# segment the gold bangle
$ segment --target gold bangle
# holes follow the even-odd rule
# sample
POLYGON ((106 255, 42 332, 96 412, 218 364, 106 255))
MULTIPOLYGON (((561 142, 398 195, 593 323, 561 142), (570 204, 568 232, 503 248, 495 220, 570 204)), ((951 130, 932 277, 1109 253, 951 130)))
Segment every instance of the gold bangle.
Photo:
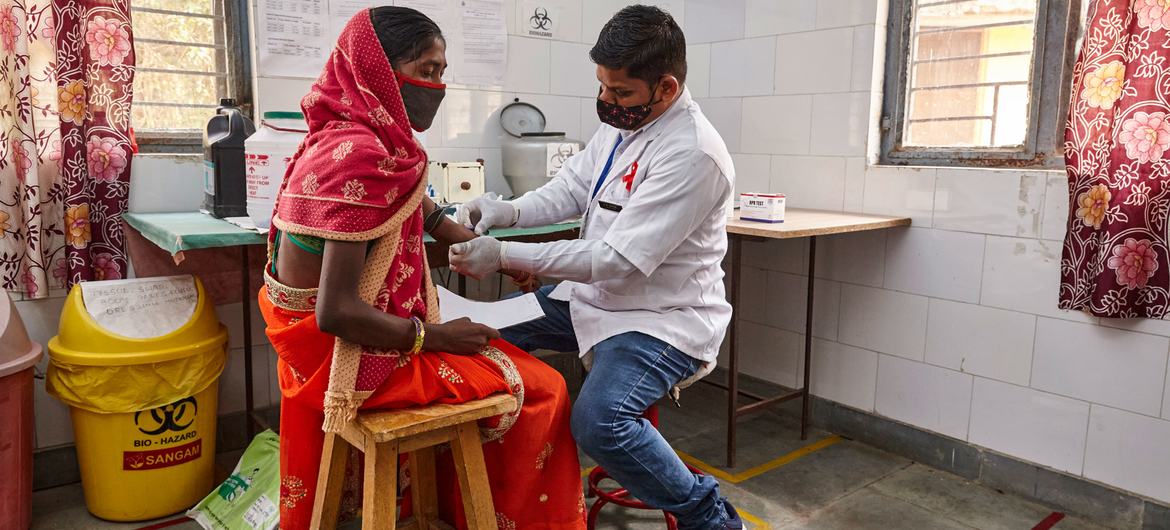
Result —
POLYGON ((407 354, 411 356, 418 354, 422 349, 426 332, 423 321, 419 318, 412 315, 411 320, 414 324, 416 333, 413 348, 407 354))

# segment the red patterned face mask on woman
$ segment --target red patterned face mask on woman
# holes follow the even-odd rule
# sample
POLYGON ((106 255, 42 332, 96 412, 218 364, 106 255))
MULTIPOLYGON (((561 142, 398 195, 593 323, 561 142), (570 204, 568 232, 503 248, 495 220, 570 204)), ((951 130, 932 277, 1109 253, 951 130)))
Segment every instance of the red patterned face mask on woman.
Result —
POLYGON ((625 107, 617 104, 604 101, 600 98, 601 89, 596 103, 598 116, 601 122, 622 130, 633 130, 643 123, 652 112, 652 106, 662 101, 654 101, 657 85, 652 90, 648 103, 644 104, 625 107))

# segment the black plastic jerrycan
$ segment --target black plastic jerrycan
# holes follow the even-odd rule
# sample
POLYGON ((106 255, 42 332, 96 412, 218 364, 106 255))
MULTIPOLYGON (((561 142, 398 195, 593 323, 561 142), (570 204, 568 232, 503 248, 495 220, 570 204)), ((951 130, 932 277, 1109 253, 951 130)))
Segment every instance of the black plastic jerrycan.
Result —
POLYGON ((215 116, 210 119, 203 134, 204 162, 204 191, 203 210, 218 218, 246 216, 246 174, 244 140, 255 132, 254 123, 237 107, 234 99, 226 98, 221 100, 215 116))

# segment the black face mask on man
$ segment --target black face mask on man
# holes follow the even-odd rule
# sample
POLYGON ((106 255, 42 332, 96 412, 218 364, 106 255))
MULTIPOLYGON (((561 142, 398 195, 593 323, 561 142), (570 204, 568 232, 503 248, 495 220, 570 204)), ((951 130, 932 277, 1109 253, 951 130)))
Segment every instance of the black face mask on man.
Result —
POLYGON ((400 72, 395 71, 406 112, 412 127, 415 131, 422 132, 429 129, 441 103, 445 96, 446 84, 432 83, 408 77, 400 72))
POLYGON ((601 122, 622 130, 632 130, 642 124, 653 111, 653 106, 662 100, 654 101, 657 85, 655 85, 651 92, 648 103, 639 105, 623 106, 605 101, 600 98, 600 89, 596 104, 598 116, 601 122))

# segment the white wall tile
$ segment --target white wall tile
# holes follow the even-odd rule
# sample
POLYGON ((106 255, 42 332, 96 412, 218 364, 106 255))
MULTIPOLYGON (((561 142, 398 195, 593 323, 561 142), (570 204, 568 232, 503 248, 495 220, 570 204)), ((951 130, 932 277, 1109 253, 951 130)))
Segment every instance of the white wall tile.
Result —
POLYGON ((50 339, 58 334, 59 321, 66 299, 62 297, 55 297, 33 300, 18 301, 14 303, 31 341, 45 347, 50 339))
POLYGON ((442 139, 444 147, 477 147, 498 145, 504 133, 499 123, 499 111, 505 103, 505 94, 497 92, 476 91, 457 89, 448 89, 443 102, 444 110, 443 114, 442 139))
MULTIPOLYGON (((550 89, 552 94, 583 97, 597 98, 599 86, 596 75, 596 66, 589 57, 590 45, 555 41, 550 43, 551 49, 551 74, 550 89)), ((534 70, 539 68, 533 65, 534 70)))
POLYGON ((687 66, 686 86, 690 89, 693 98, 707 98, 710 94, 711 45, 707 44, 688 45, 686 54, 687 66))
POLYGON ((48 448, 73 443, 74 437, 69 407, 46 392, 44 380, 35 380, 33 402, 34 408, 35 446, 39 449, 48 448))
MULTIPOLYGON (((748 321, 766 325, 771 325, 766 316, 766 308, 768 304, 769 271, 759 268, 746 265, 738 269, 740 288, 738 304, 735 309, 742 321, 748 321)), ((726 287, 730 297, 730 276, 725 276, 726 287)))
POLYGON ((300 100, 310 91, 314 79, 301 79, 273 78, 261 76, 257 78, 255 89, 257 95, 256 99, 257 115, 261 115, 265 112, 272 111, 300 111, 300 100))
POLYGON ((1101 318, 1097 319, 1097 323, 1104 326, 1122 330, 1138 332, 1170 337, 1170 320, 1165 320, 1137 317, 1132 318, 1101 318))
POLYGON ((768 192, 775 191, 771 188, 770 179, 771 156, 767 155, 741 154, 733 154, 732 158, 736 174, 735 193, 756 192, 768 192))
POLYGON ((846 162, 844 158, 834 157, 775 156, 771 165, 771 191, 786 194, 786 207, 831 210, 842 210, 844 202, 846 162))
POLYGON ((686 0, 685 9, 689 16, 686 24, 683 28, 688 43, 700 43, 743 39, 745 34, 745 0, 686 0))
POLYGON ((877 0, 818 0, 817 4, 818 8, 816 20, 818 28, 852 26, 875 23, 877 14, 877 0))
POLYGON ((507 54, 507 66, 504 78, 504 86, 511 90, 529 93, 548 93, 550 89, 550 70, 551 60, 550 41, 533 38, 517 37, 513 36, 508 39, 507 54))
POLYGON ((1068 179, 1066 175, 1062 173, 1048 176, 1046 186, 1042 226, 1042 238, 1048 240, 1063 241, 1067 230, 1069 213, 1068 179))
POLYGON ((930 296, 968 302, 979 302, 985 236, 981 235, 933 229, 911 227, 888 230, 887 257, 884 284, 886 288, 930 296))
POLYGON ((1166 379, 1167 383, 1163 391, 1164 393, 1161 414, 1162 418, 1170 420, 1170 365, 1168 365, 1166 379))
MULTIPOLYGON (((229 348, 242 348, 244 344, 242 309, 242 303, 233 303, 214 306, 216 314, 218 320, 227 327, 229 335, 229 348)), ((268 341, 265 331, 265 323, 257 305, 254 302, 251 306, 251 320, 252 330, 250 335, 253 345, 267 345, 268 341)))
POLYGON ((905 216, 912 218, 914 225, 920 227, 931 227, 932 219, 936 169, 930 168, 872 167, 867 168, 865 172, 864 193, 862 211, 866 213, 905 216))
POLYGON ((1079 311, 1061 311, 1057 307, 1060 272, 1059 267, 1062 249, 1060 243, 1036 240, 988 236, 985 254, 981 304, 1029 313, 1084 322, 1091 322, 1093 318, 1079 311))
POLYGON ((844 211, 859 211, 863 209, 865 179, 865 168, 866 162, 864 158, 859 157, 847 158, 845 184, 844 211))
POLYGON ((886 355, 880 355, 878 361, 875 411, 879 414, 923 428, 962 440, 967 439, 973 376, 931 365, 886 355))
POLYGON ((599 33, 606 22, 623 7, 637 3, 656 6, 664 10, 672 16, 680 28, 686 28, 686 17, 684 0, 642 0, 638 1, 626 0, 588 0, 584 5, 582 15, 582 41, 592 44, 596 42, 599 33))
MULTIPOLYGON (((219 381, 219 393, 218 414, 222 415, 245 410, 245 370, 244 353, 242 349, 231 349, 224 369, 219 381)), ((268 407, 270 398, 270 376, 276 375, 267 369, 269 364, 269 347, 261 347, 253 349, 253 360, 254 364, 253 375, 254 384, 253 389, 254 404, 258 408, 268 407)))
MULTIPOLYGON (((571 97, 536 94, 514 94, 513 96, 523 102, 531 103, 541 110, 546 120, 546 131, 555 132, 563 132, 571 138, 576 137, 580 128, 581 115, 578 105, 578 98, 571 97)), ((497 147, 494 143, 481 147, 497 147)), ((581 139, 586 142, 589 139, 581 139)))
POLYGON ((776 38, 775 92, 782 95, 795 94, 819 94, 850 91, 852 68, 853 28, 840 28, 828 30, 782 35, 776 38))
POLYGON ((854 346, 920 361, 924 358, 928 298, 873 288, 842 284, 842 290, 839 341, 854 346))
POLYGON ((743 98, 743 119, 741 152, 775 154, 809 154, 812 111, 812 98, 808 96, 773 96, 743 98))
POLYGON ((1089 412, 1087 403, 988 379, 976 378, 973 392, 969 441, 974 444, 1073 474, 1081 474, 1089 412))
POLYGON ((796 388, 802 375, 803 361, 803 338, 795 333, 749 322, 741 322, 740 329, 742 336, 739 346, 740 362, 739 371, 790 388, 796 388))
POLYGON ((1091 409, 1084 466, 1084 477, 1117 486, 1165 502, 1170 502, 1170 444, 1165 443, 1170 439, 1170 422, 1094 404, 1091 409))
POLYGON ((1158 417, 1161 411, 1170 338, 1130 332, 1054 319, 1040 318, 1037 327, 1031 386, 1037 389, 1158 417))
POLYGON ((864 156, 866 141, 868 136, 870 93, 866 92, 818 95, 813 97, 812 130, 810 152, 817 155, 864 156))
POLYGON ((874 352, 857 348, 842 344, 818 339, 813 342, 814 369, 811 375, 812 382, 811 390, 814 395, 844 404, 867 412, 874 410, 875 388, 877 382, 878 354, 874 352))
POLYGON ((134 184, 129 188, 128 211, 135 212, 181 212, 198 210, 202 202, 203 163, 202 155, 172 155, 138 154, 134 156, 131 168, 131 179, 134 184))
POLYGON ((789 239, 785 240, 769 240, 760 242, 744 241, 743 246, 742 259, 745 265, 772 271, 784 272, 792 274, 804 274, 807 269, 807 241, 803 239, 789 239))
POLYGON ((875 27, 871 25, 854 27, 853 39, 851 85, 851 91, 870 91, 873 87, 874 77, 873 73, 874 65, 875 27))
POLYGON ((714 97, 758 96, 773 94, 774 88, 774 71, 776 63, 776 37, 762 37, 752 39, 718 42, 711 45, 710 69, 710 94, 714 97))
MULTIPOLYGON (((807 276, 802 276, 777 272, 768 272, 767 277, 764 318, 758 321, 770 326, 798 333, 802 335, 805 331, 807 290, 807 276)), ((814 285, 813 337, 836 341, 840 311, 840 283, 817 279, 814 285)))
POLYGON ((884 279, 887 231, 883 230, 817 237, 816 276, 842 282, 881 287, 884 279))
POLYGON ((597 114, 596 105, 596 96, 589 98, 581 98, 580 103, 581 130, 577 138, 582 141, 587 143, 597 131, 601 124, 597 114))
POLYGON ((1024 386, 1028 386, 1031 370, 1036 319, 1033 315, 944 300, 932 299, 930 304, 925 358, 926 362, 963 372, 1024 386))
POLYGON ((747 37, 751 37, 807 31, 816 28, 816 1, 767 0, 746 0, 746 20, 745 31, 747 37))
POLYGON ((934 228, 1021 237, 1039 237, 1041 217, 1044 198, 1045 179, 1043 174, 1031 172, 950 169, 939 169, 937 173, 934 209, 934 228))
POLYGON ((741 98, 707 98, 698 101, 703 114, 715 128, 722 138, 728 150, 732 152, 740 151, 741 133, 743 129, 743 107, 741 98))

